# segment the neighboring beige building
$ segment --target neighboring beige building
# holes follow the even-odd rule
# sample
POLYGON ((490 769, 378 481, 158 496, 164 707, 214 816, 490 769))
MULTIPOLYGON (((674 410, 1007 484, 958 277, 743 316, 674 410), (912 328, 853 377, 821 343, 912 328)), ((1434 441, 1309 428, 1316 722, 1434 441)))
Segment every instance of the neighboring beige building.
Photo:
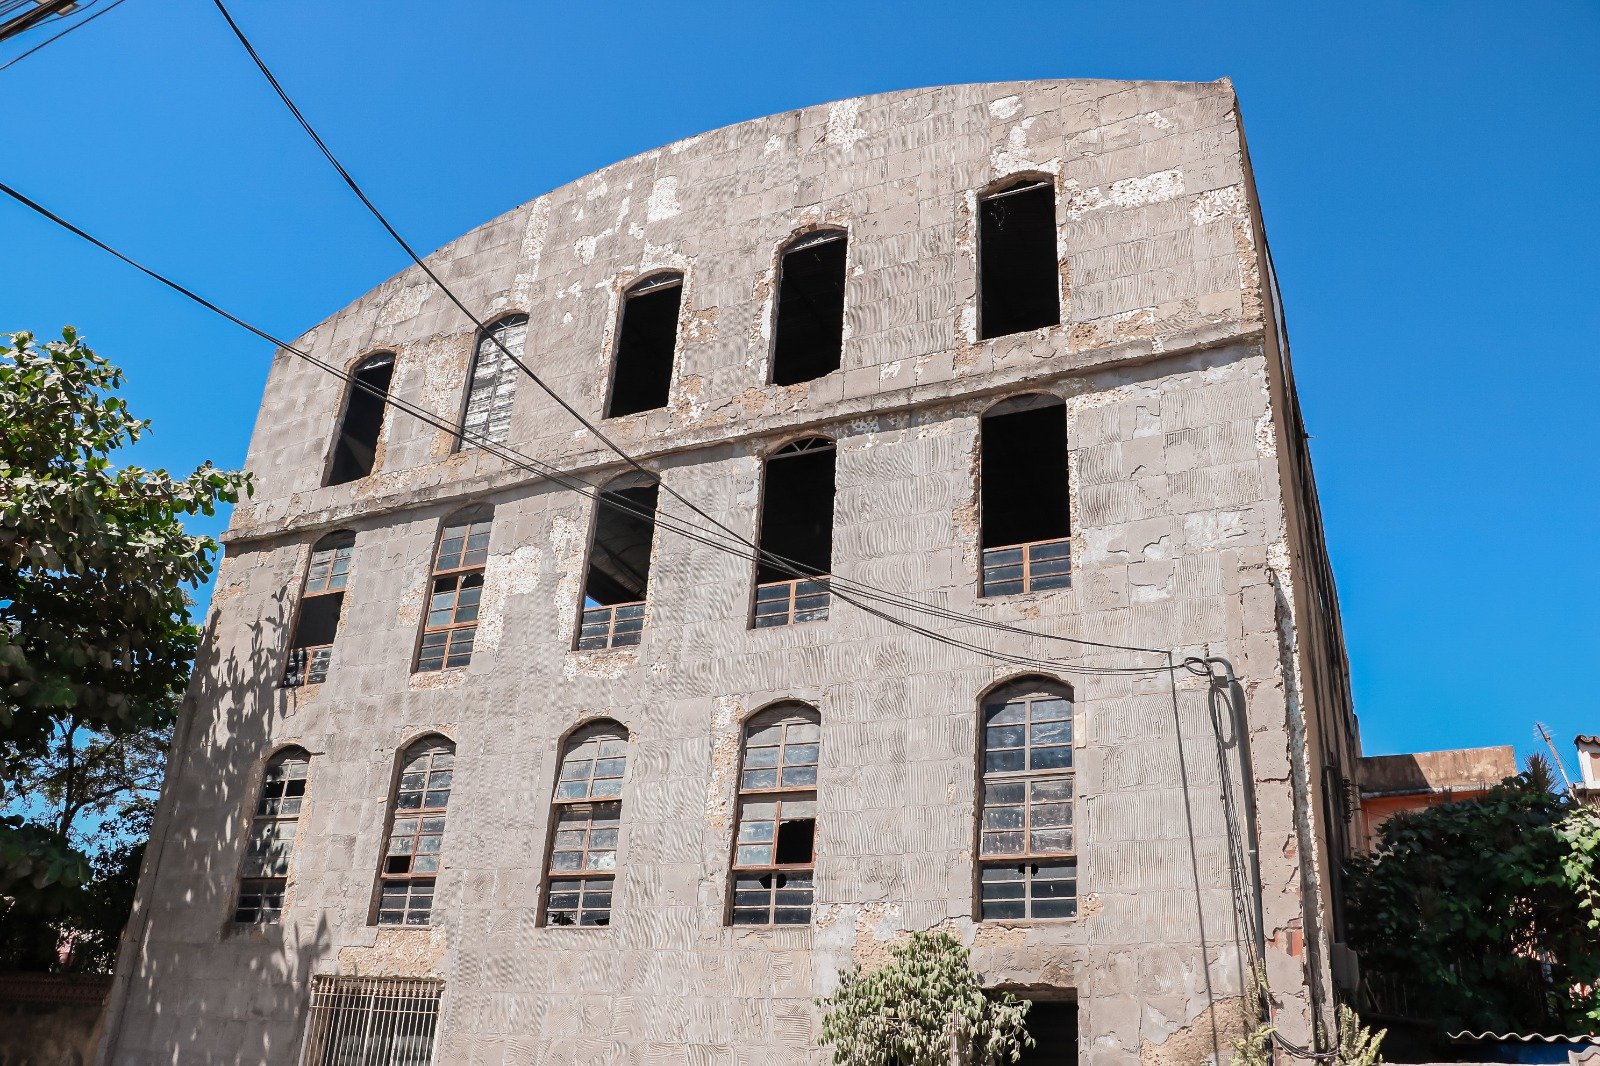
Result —
POLYGON ((274 361, 248 458, 258 494, 237 509, 108 1012, 104 1061, 119 1063, 820 1063, 818 1006, 845 966, 877 963, 906 930, 945 928, 969 944, 985 983, 1034 999, 1035 1063, 1192 1065, 1226 1058, 1259 937, 1284 1034, 1306 1044, 1350 972, 1335 904, 1357 753, 1338 609, 1254 185, 1231 84, 1042 81, 891 92, 757 119, 644 153, 555 190, 465 235, 429 262, 491 328, 482 338, 419 270, 392 278, 296 342, 362 383, 351 389, 282 350, 274 361), (498 339, 651 474, 634 472, 504 358, 498 339), (1225 658, 1237 674, 1246 734, 1236 735, 1221 685, 1181 662, 1225 658), (465 423, 466 443, 414 416, 419 407, 465 423), (568 478, 608 490, 604 508, 568 478))
POLYGON ((1395 814, 1478 798, 1505 779, 1518 774, 1514 748, 1508 745, 1484 748, 1458 749, 1360 758, 1357 780, 1360 788, 1359 838, 1364 851, 1370 854, 1376 845, 1379 827, 1395 814))
POLYGON ((1575 796, 1583 802, 1592 805, 1600 806, 1600 736, 1590 735, 1577 735, 1575 739, 1579 780, 1574 783, 1572 790, 1575 796))

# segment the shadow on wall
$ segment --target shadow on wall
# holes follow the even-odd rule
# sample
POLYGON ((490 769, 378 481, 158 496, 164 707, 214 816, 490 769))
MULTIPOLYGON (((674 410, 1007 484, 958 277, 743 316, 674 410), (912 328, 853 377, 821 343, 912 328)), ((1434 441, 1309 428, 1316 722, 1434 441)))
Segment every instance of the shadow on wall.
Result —
MULTIPOLYGON (((219 619, 250 601, 244 596, 217 604, 207 621, 167 767, 167 774, 130 921, 123 935, 115 981, 108 1001, 98 1062, 202 1061, 224 1049, 230 1062, 291 1062, 301 1039, 312 965, 328 953, 332 940, 325 917, 260 926, 236 926, 232 921, 241 864, 263 762, 269 753, 272 718, 291 714, 293 692, 279 687, 296 588, 285 586, 269 600, 269 613, 242 626, 235 622, 219 642, 219 619), (204 951, 205 970, 191 948, 220 942, 224 949, 204 951), (249 629, 248 653, 244 641, 227 639, 249 629), (226 657, 219 654, 221 643, 232 643, 226 657)), ((248 548, 231 560, 234 572, 254 564, 248 548)))
POLYGON ((83 1066, 91 1061, 99 1036, 99 1025, 111 978, 103 975, 60 975, 28 973, 0 975, 0 1066, 83 1066))

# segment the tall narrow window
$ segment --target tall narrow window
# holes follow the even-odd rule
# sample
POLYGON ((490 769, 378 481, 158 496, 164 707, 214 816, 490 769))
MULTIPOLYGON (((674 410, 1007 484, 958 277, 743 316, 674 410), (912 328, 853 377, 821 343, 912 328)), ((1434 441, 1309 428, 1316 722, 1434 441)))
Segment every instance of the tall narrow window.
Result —
POLYGON ((419 673, 469 665, 475 639, 492 518, 492 508, 480 507, 457 513, 445 521, 434 561, 428 605, 416 666, 419 673))
POLYGON ((641 639, 650 567, 659 484, 641 475, 629 475, 612 482, 601 494, 597 504, 584 591, 584 600, 577 648, 581 650, 606 649, 638 645, 641 639))
POLYGON ((810 438, 789 444, 765 462, 759 540, 762 555, 758 566, 753 625, 758 628, 788 625, 827 618, 829 604, 835 486, 835 443, 824 438, 810 438))
POLYGON ((780 261, 774 340, 772 382, 778 385, 788 385, 815 379, 840 369, 844 319, 847 235, 840 231, 821 231, 797 239, 785 250, 780 261))
POLYGON ((551 832, 543 922, 557 926, 604 926, 610 924, 621 820, 621 795, 628 750, 628 732, 619 723, 605 721, 592 723, 575 732, 566 744, 555 789, 550 822, 551 832))
POLYGON ((732 925, 806 925, 811 921, 821 719, 816 710, 804 705, 788 703, 757 714, 746 727, 739 790, 739 815, 733 867, 732 925))
POLYGON ((979 199, 979 253, 980 329, 982 338, 992 338, 1059 324, 1061 317, 1054 188, 1048 181, 1030 181, 979 199))
POLYGON ((519 314, 502 318, 487 328, 479 338, 475 352, 463 422, 462 447, 480 446, 485 438, 496 443, 504 443, 508 436, 514 398, 519 372, 511 356, 522 358, 529 317, 519 314))
POLYGON ((393 375, 395 358, 392 353, 380 353, 369 357, 357 366, 348 390, 346 404, 327 484, 338 485, 365 478, 372 472, 386 408, 386 399, 393 375))
POLYGON ((288 687, 323 683, 328 673, 353 555, 355 534, 346 530, 326 535, 314 545, 306 574, 282 684, 288 687))
POLYGON ((1058 397, 1025 395, 995 405, 981 420, 981 500, 982 596, 993 596, 1068 587, 1071 575, 1069 495, 1065 406, 1058 397))
POLYGON ((308 778, 309 754, 296 746, 280 751, 268 762, 256 811, 251 826, 234 918, 237 924, 275 924, 280 921, 293 847, 308 778))
POLYGON ((443 986, 437 978, 336 976, 313 974, 308 1030, 299 1066, 430 1066, 443 986))
POLYGON ((663 407, 667 404, 674 360, 683 279, 680 273, 655 274, 635 284, 623 296, 615 353, 615 366, 606 417, 617 417, 663 407))
POLYGON ((381 872, 377 920, 378 925, 429 925, 437 874, 439 870, 446 815, 453 779, 454 745, 443 737, 433 736, 414 742, 402 755, 401 771, 393 798, 388 839, 381 872))
POLYGON ((984 702, 983 713, 979 890, 982 919, 1072 918, 1077 911, 1077 874, 1075 826, 1074 718, 1070 694, 1058 685, 1026 682, 1002 690, 984 702))

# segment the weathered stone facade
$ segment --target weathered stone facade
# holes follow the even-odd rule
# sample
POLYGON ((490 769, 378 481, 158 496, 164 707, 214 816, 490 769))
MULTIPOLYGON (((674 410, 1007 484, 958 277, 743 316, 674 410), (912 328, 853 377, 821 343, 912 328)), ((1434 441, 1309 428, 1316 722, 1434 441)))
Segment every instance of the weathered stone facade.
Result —
MULTIPOLYGON (((999 652, 1059 661, 1081 717, 1078 918, 1027 923, 974 921, 976 747, 982 694, 1027 671, 935 642, 837 600, 826 622, 751 630, 751 562, 657 529, 643 643, 628 650, 572 651, 592 502, 391 409, 371 477, 322 488, 344 390, 339 382, 279 351, 248 458, 259 492, 237 511, 108 1016, 107 1062, 293 1062, 300 1050, 312 974, 438 975, 445 981, 436 1063, 818 1063, 816 1006, 844 965, 877 960, 902 931, 942 926, 967 941, 988 984, 1076 998, 1083 1061, 1183 1065, 1223 1057, 1248 975, 1250 871, 1230 855, 1220 764, 1239 782, 1237 747, 1217 748, 1206 681, 1151 654, 1076 646, 886 607, 888 613, 999 652), (725 924, 739 727, 747 715, 782 699, 811 703, 823 721, 814 922, 807 928, 748 929, 725 924), (630 751, 613 918, 606 928, 545 928, 536 921, 558 749, 573 728, 604 715, 628 727, 630 751), (431 731, 456 742, 456 779, 431 928, 369 925, 398 750, 431 731), (475 500, 496 505, 478 640, 469 667, 419 675, 411 669, 440 518, 475 500), (232 925, 242 851, 266 758, 289 743, 313 755, 282 924, 232 925), (354 560, 330 672, 322 685, 280 688, 288 631, 312 542, 334 528, 355 530, 354 560), (1079 673, 1074 668, 1128 666, 1145 674, 1079 673)), ((1337 614, 1253 187, 1231 85, 1071 81, 962 86, 877 95, 750 121, 619 162, 483 225, 430 260, 482 319, 526 312, 529 364, 590 420, 601 421, 620 291, 659 267, 685 272, 669 406, 603 423, 606 434, 718 521, 753 536, 762 456, 804 434, 838 441, 834 573, 988 621, 1232 662, 1250 721, 1267 966, 1284 1032, 1304 1042, 1330 1006, 1336 939, 1332 856, 1345 848, 1339 796, 1355 748, 1337 614), (977 597, 977 429, 986 406, 1023 391, 1056 394, 1067 404, 1074 565, 1071 588, 988 600, 977 597), (1044 175, 1056 186, 1063 324, 992 340, 977 338, 974 212, 979 194, 1013 174, 1044 175), (777 250, 795 233, 822 223, 849 230, 846 336, 841 370, 798 386, 765 385, 777 250)), ((383 284, 297 342, 343 368, 375 350, 397 353, 392 395, 458 419, 474 337, 470 323, 414 269, 383 284)), ((596 483, 625 467, 531 383, 519 383, 509 444, 596 483)))

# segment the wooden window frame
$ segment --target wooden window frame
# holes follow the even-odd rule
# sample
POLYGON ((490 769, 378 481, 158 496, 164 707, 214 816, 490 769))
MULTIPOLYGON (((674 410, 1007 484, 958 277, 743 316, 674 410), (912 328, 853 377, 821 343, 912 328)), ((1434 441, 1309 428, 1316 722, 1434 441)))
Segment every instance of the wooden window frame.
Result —
POLYGON ((1069 687, 1041 680, 1017 682, 997 690, 981 701, 978 716, 974 840, 974 911, 979 921, 1025 923, 1075 920, 1078 914, 1078 874, 1082 844, 1081 794, 1078 786, 1079 752, 1083 747, 1082 718, 1069 687), (994 750, 1022 752, 1021 770, 989 770, 989 728, 993 714, 1018 703, 1024 704, 1023 744, 994 750), (1022 807, 1022 825, 987 827, 989 833, 1019 833, 1022 839, 1021 851, 990 852, 985 839, 990 785, 1021 784, 1023 791, 1020 803, 1005 802, 994 806, 1003 808, 1022 807), (1022 915, 985 916, 984 884, 1022 881, 1022 915), (1071 901, 1061 908, 1066 914, 1035 915, 1035 885, 1062 883, 1071 879, 1071 896, 1038 896, 1038 900, 1071 901), (1035 806, 1066 803, 1068 823, 1036 826, 1032 823, 1035 806), (1035 830, 1046 832, 1065 828, 1070 832, 1070 846, 1063 849, 1035 849, 1033 838, 1035 830), (1065 722, 1068 733, 1065 743, 1034 744, 1034 725, 1065 722), (1066 766, 1030 768, 1035 747, 1062 749, 1068 754, 1066 766), (1032 706, 1044 701, 1058 701, 1067 704, 1066 716, 1035 722, 1032 706), (1067 799, 1033 796, 1034 785, 1067 784, 1067 799), (986 877, 986 872, 1015 867, 1021 878, 986 877), (1040 876, 1057 867, 1071 870, 1052 876, 1040 876))
MULTIPOLYGON (((991 598, 1071 587, 1071 537, 1067 536, 981 549, 980 597, 991 598), (992 579, 990 573, 1002 567, 1019 564, 990 561, 1000 553, 1020 550, 1021 588, 998 590, 990 587, 1000 584, 1002 579, 992 579), (1064 546, 1060 558, 1035 559, 1040 550, 1059 546, 1064 546), (1045 562, 1046 575, 1036 576, 1036 563, 1045 562), (1048 565, 1064 562, 1064 566, 1048 565)), ((1003 579, 1008 584, 1013 579, 1003 579)))
POLYGON ((772 707, 750 717, 741 729, 739 773, 736 785, 736 808, 731 844, 729 887, 724 921, 726 925, 747 928, 810 927, 815 915, 816 826, 819 821, 821 733, 821 714, 808 704, 792 703, 772 707), (812 825, 812 853, 809 862, 777 862, 785 803, 803 803, 809 805, 812 825), (755 803, 773 803, 771 820, 771 840, 743 841, 748 806, 755 803), (778 745, 760 744, 757 749, 776 748, 772 765, 751 766, 751 740, 762 731, 776 727, 781 728, 778 745), (797 894, 804 890, 806 922, 778 921, 778 911, 799 911, 799 905, 780 906, 779 892, 797 894), (739 921, 740 915, 756 910, 753 902, 740 903, 740 891, 752 894, 757 891, 766 893, 766 922, 739 921), (770 848, 768 863, 741 862, 740 848, 764 846, 770 848), (790 747, 814 747, 812 761, 788 762, 790 747), (815 729, 815 740, 790 740, 790 729, 801 724, 815 729), (785 784, 786 771, 811 769, 811 781, 785 784), (747 785, 750 774, 773 770, 773 784, 747 785), (740 887, 741 880, 758 882, 761 888, 740 887), (803 879, 803 887, 790 885, 790 878, 803 879))
POLYGON ((423 608, 422 625, 412 672, 423 673, 465 668, 470 665, 478 627, 483 587, 494 515, 492 508, 484 507, 457 512, 443 521, 435 547, 423 608), (455 564, 445 566, 446 550, 452 530, 462 530, 460 548, 454 555, 455 564), (439 597, 449 595, 449 621, 440 624, 434 623, 439 597), (472 547, 472 538, 481 535, 483 539, 480 547, 472 547), (462 602, 464 593, 475 593, 464 606, 462 602), (465 606, 471 616, 461 618, 465 606))
POLYGON ((526 313, 514 312, 502 316, 478 334, 467 378, 465 396, 462 409, 461 430, 454 442, 455 451, 482 446, 480 438, 502 445, 508 439, 518 382, 518 368, 514 360, 523 358, 530 321, 526 313), (486 409, 479 426, 474 424, 473 401, 481 394, 487 394, 486 409), (484 365, 486 353, 497 361, 491 377, 480 383, 479 372, 484 365), (520 327, 522 335, 513 342, 505 336, 520 327), (502 431, 495 433, 496 418, 503 414, 502 431), (512 385, 503 397, 499 394, 508 379, 512 385), (511 355, 500 351, 501 344, 511 355))
POLYGON ((549 814, 538 922, 541 927, 596 929, 610 927, 614 911, 616 880, 621 867, 623 795, 632 743, 628 729, 612 719, 600 719, 574 730, 561 745, 549 814), (576 853, 580 858, 576 868, 556 869, 557 856, 576 853), (580 831, 583 837, 575 849, 562 835, 580 831), (609 854, 609 864, 590 865, 591 856, 609 854), (594 843, 595 833, 614 833, 609 842, 594 843), (581 774, 570 772, 585 763, 587 771, 581 774), (593 754, 582 755, 589 744, 594 744, 593 754), (602 763, 608 764, 606 774, 598 774, 602 763), (607 755, 608 745, 620 745, 620 755, 613 746, 607 755), (597 914, 600 920, 585 920, 597 914), (592 902, 603 896, 603 904, 592 902))
POLYGON ((449 738, 435 734, 414 741, 401 752, 390 793, 371 926, 430 927, 438 875, 442 868, 442 845, 446 830, 447 812, 455 768, 456 746, 449 738), (403 796, 418 795, 417 806, 402 806, 403 796), (408 775, 422 774, 421 782, 406 783, 408 775), (404 851, 396 851, 396 840, 409 841, 404 851), (422 841, 436 840, 438 844, 428 849, 422 841), (427 907, 419 906, 418 899, 426 895, 427 907), (425 757, 426 763, 418 769, 414 764, 425 757), (439 803, 432 802, 439 792, 444 794, 439 803), (421 921, 410 920, 415 913, 421 913, 421 921), (440 774, 450 775, 442 782, 435 776, 440 774), (398 915, 397 919, 384 920, 388 914, 398 915), (420 858, 425 868, 417 869, 420 858), (398 901, 400 906, 385 905, 398 901))
POLYGON ((300 818, 308 791, 310 753, 296 746, 282 749, 266 761, 257 793, 258 801, 248 830, 232 921, 237 925, 260 925, 279 924, 281 918, 300 818), (287 846, 281 850, 281 870, 278 863, 263 870, 263 859, 271 858, 271 846, 259 846, 268 836, 274 844, 282 844, 287 826, 287 846), (286 767, 297 767, 299 773, 274 774, 286 767))
MULTIPOLYGON (((758 527, 757 554, 752 573, 749 625, 751 629, 783 628, 794 625, 826 621, 831 607, 831 564, 829 571, 765 582, 756 581, 762 570, 761 555, 764 541, 763 530, 758 527), (781 602, 783 609, 763 611, 763 606, 781 602), (802 600, 811 601, 802 607, 802 600)), ((832 453, 836 479, 838 455, 837 441, 828 437, 810 436, 794 440, 775 450, 761 462, 761 497, 758 503, 758 520, 765 526, 766 495, 770 489, 770 467, 772 463, 790 457, 826 451, 832 453)), ((829 520, 830 524, 837 522, 837 481, 829 520)), ((830 556, 832 548, 830 530, 830 556)))
POLYGON ((353 565, 356 538, 354 532, 338 531, 319 539, 312 547, 302 584, 302 589, 290 635, 290 644, 281 681, 282 687, 298 687, 324 683, 331 666, 332 643, 298 645, 300 626, 308 605, 320 599, 337 597, 332 609, 336 612, 335 635, 353 565))

